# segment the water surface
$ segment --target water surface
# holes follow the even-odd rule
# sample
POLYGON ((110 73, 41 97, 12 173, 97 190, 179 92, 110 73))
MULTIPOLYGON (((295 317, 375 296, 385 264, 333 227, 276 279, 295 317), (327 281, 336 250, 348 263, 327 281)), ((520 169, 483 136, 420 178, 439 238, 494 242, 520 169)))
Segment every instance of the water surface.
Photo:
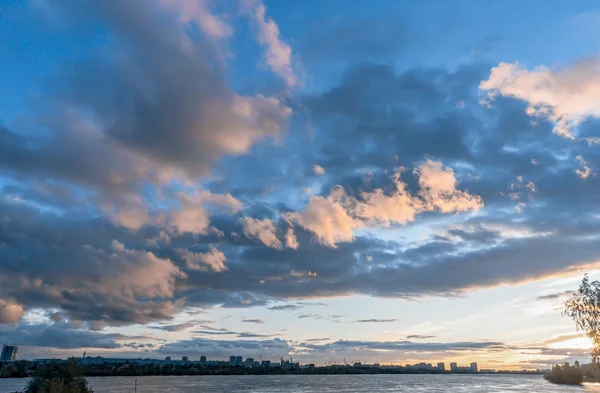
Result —
MULTIPOLYGON (((194 392, 211 393, 223 392, 232 393, 246 392, 251 393, 317 393, 321 392, 352 393, 365 393, 388 392, 412 393, 495 393, 516 392, 537 393, 600 392, 600 384, 587 384, 583 387, 561 386, 548 383, 540 375, 300 375, 270 376, 163 376, 141 377, 96 377, 88 379, 95 393, 118 393, 133 392, 134 380, 138 380, 138 393, 190 393, 194 392)), ((0 393, 10 393, 23 390, 26 379, 0 379, 0 393)))

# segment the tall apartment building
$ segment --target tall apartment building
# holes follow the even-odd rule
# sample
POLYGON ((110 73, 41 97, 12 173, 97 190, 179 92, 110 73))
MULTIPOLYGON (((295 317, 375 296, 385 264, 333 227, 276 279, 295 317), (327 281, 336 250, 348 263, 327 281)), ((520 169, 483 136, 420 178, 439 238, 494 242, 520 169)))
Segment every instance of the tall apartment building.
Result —
POLYGON ((3 345, 2 351, 0 357, 0 361, 15 361, 18 353, 18 346, 7 345, 3 345))

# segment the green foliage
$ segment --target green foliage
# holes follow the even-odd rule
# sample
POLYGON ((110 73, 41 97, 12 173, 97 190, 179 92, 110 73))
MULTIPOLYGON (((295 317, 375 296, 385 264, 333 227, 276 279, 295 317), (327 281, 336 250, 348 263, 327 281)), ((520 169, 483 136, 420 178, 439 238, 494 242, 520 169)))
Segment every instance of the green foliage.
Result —
POLYGON ((27 371, 28 361, 17 361, 15 362, 8 362, 4 363, 0 370, 0 378, 20 378, 28 376, 27 371))
POLYGON ((590 282, 588 275, 586 274, 583 279, 577 292, 573 298, 565 302, 563 314, 569 316, 575 321, 577 329, 585 332, 588 338, 592 340, 594 347, 591 353, 592 358, 594 363, 597 363, 600 358, 600 282, 596 281, 590 282))
POLYGON ((54 362, 38 369, 34 375, 34 377, 27 386, 25 393, 94 393, 88 386, 86 379, 80 376, 78 364, 75 360, 70 360, 64 363, 60 363, 54 362))
POLYGON ((544 378, 553 383, 558 384, 581 385, 583 381, 583 374, 580 368, 578 363, 574 366, 570 366, 569 363, 566 363, 562 365, 557 365, 553 367, 552 371, 544 376, 544 378))

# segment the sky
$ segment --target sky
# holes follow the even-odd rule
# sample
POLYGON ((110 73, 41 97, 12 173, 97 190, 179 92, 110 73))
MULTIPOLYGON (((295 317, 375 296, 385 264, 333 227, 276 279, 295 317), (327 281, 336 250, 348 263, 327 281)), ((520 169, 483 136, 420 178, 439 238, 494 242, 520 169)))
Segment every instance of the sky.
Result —
POLYGON ((600 234, 600 61, 596 37, 600 32, 600 8, 596 1, 380 1, 140 0, 120 1, 6 0, 0 3, 0 252, 0 342, 20 345, 20 358, 89 356, 228 359, 230 355, 276 360, 282 357, 320 364, 351 362, 393 364, 476 361, 484 369, 546 368, 561 361, 589 361, 590 342, 560 310, 586 273, 599 280, 600 234))

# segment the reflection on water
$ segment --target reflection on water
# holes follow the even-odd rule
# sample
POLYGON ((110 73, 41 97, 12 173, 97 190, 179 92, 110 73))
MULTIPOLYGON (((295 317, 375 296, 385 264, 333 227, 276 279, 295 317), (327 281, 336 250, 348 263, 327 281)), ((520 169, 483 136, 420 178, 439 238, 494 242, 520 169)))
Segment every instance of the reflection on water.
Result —
MULTIPOLYGON (((384 392, 417 393, 421 392, 434 393, 488 393, 525 392, 529 393, 600 392, 600 384, 586 384, 583 388, 553 385, 543 380, 542 376, 522 375, 331 375, 327 376, 309 375, 304 376, 289 375, 285 376, 218 376, 120 377, 88 378, 95 393, 133 392, 133 382, 137 379, 139 393, 190 393, 194 392, 211 393, 221 392, 234 393, 242 392, 257 393, 281 392, 298 393, 335 392, 337 393, 384 392)), ((22 390, 27 380, 22 379, 0 379, 0 393, 10 393, 22 390)))

